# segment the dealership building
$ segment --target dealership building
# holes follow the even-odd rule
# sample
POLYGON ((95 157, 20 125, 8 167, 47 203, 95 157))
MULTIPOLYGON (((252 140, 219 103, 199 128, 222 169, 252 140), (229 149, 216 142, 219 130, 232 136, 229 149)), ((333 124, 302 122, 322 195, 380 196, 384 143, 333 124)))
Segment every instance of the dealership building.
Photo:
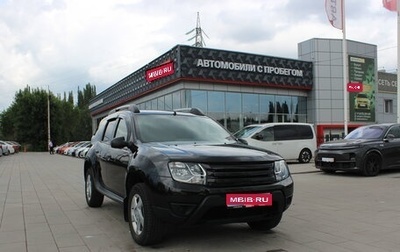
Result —
POLYGON ((361 125, 379 122, 396 122, 396 75, 377 71, 377 46, 355 41, 347 40, 348 80, 356 90, 343 90, 348 88, 343 83, 343 69, 342 40, 313 38, 298 44, 298 59, 292 59, 241 52, 230 51, 182 45, 178 45, 136 71, 125 77, 99 94, 90 101, 89 109, 93 120, 93 131, 97 128, 98 123, 112 109, 118 106, 135 103, 141 109, 164 110, 193 107, 200 108, 204 113, 218 121, 233 133, 246 125, 257 123, 282 122, 305 122, 314 124, 317 133, 318 143, 344 137, 344 96, 348 99, 348 131, 361 125))

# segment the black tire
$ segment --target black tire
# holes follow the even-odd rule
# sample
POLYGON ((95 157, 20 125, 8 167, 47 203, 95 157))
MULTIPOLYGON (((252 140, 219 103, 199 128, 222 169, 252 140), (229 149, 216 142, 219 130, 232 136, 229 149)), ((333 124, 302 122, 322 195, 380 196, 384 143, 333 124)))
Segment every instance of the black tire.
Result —
POLYGON ((267 231, 276 227, 280 222, 282 217, 282 213, 281 213, 267 220, 260 221, 248 222, 249 227, 254 230, 263 231, 267 231))
POLYGON ((85 195, 88 206, 93 207, 100 207, 102 204, 104 199, 104 195, 99 192, 95 187, 94 184, 94 179, 93 172, 90 168, 87 172, 85 180, 85 195))
POLYGON ((128 206, 128 218, 130 230, 132 237, 136 243, 143 246, 155 244, 160 242, 164 237, 165 233, 165 227, 164 223, 157 219, 153 212, 153 210, 148 193, 148 189, 146 185, 142 183, 134 185, 129 193, 128 206))
POLYGON ((312 154, 310 150, 308 149, 305 149, 301 150, 301 151, 299 155, 299 159, 298 159, 300 163, 308 163, 310 162, 312 158, 312 154))
POLYGON ((364 165, 362 170, 362 174, 365 176, 377 176, 379 173, 381 169, 382 165, 382 160, 380 155, 376 153, 369 153, 364 160, 364 165))

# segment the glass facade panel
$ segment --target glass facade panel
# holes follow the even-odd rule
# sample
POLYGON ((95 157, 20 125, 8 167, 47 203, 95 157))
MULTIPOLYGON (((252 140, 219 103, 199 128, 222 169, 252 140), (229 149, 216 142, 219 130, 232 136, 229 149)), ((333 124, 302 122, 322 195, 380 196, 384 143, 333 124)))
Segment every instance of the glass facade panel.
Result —
POLYGON ((295 106, 294 119, 293 121, 296 122, 306 122, 307 114, 307 98, 305 97, 292 97, 297 99, 297 102, 295 106))
POLYGON ((228 129, 231 133, 235 133, 237 131, 241 128, 240 124, 241 122, 241 113, 227 113, 227 116, 225 124, 226 129, 228 129))
POLYGON ((275 98, 276 104, 276 108, 277 122, 290 122, 291 120, 290 116, 291 98, 290 96, 276 96, 275 98))
POLYGON ((151 101, 147 101, 146 103, 145 101, 145 109, 147 110, 151 110, 151 101))
POLYGON ((172 94, 173 98, 173 104, 172 108, 175 109, 181 108, 183 107, 181 101, 181 91, 177 91, 179 92, 176 92, 172 94))
POLYGON ((165 105, 165 110, 172 110, 173 108, 173 101, 172 94, 169 94, 165 96, 165 101, 164 99, 165 105))
POLYGON ((197 90, 182 90, 174 93, 170 94, 139 104, 140 108, 145 109, 154 109, 169 110, 186 107, 195 107, 200 109, 206 114, 211 117, 233 133, 250 124, 280 122, 307 122, 307 97, 268 95, 244 93, 197 90))
POLYGON ((260 95, 260 123, 271 123, 277 120, 275 118, 275 99, 274 95, 260 95))
POLYGON ((149 109, 156 110, 157 108, 157 99, 153 99, 152 101, 151 99, 151 108, 149 109))
POLYGON ((224 112, 208 112, 210 113, 206 114, 215 120, 223 126, 225 127, 226 123, 225 116, 224 117, 224 112))
POLYGON ((226 111, 227 113, 236 112, 240 113, 241 111, 242 104, 241 103, 241 93, 233 93, 227 92, 226 95, 226 111))
POLYGON ((225 126, 229 131, 233 133, 237 131, 241 128, 242 124, 242 114, 241 112, 242 108, 241 97, 241 93, 233 93, 227 92, 225 96, 226 98, 226 122, 225 126))
POLYGON ((157 110, 164 110, 165 108, 164 96, 160 97, 157 99, 157 110))
POLYGON ((204 91, 192 90, 187 93, 191 95, 187 95, 188 107, 193 107, 201 109, 204 113, 207 113, 207 91, 204 91))
POLYGON ((207 111, 210 112, 224 112, 225 110, 225 96, 224 92, 208 91, 208 102, 207 111))
POLYGON ((243 123, 240 127, 246 126, 251 124, 255 124, 259 123, 260 119, 260 113, 259 106, 260 108, 259 99, 259 95, 257 94, 242 94, 243 106, 243 123))

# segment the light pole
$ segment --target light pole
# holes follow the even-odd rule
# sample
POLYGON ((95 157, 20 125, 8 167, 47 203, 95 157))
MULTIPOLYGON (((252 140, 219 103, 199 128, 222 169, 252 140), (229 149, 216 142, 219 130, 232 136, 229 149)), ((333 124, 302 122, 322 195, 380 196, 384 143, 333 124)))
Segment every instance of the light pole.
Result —
MULTIPOLYGON (((48 135, 48 142, 49 144, 51 140, 50 119, 50 97, 49 86, 48 86, 47 103, 47 117, 48 133, 47 131, 48 135)), ((50 151, 50 147, 48 143, 48 151, 50 151)))

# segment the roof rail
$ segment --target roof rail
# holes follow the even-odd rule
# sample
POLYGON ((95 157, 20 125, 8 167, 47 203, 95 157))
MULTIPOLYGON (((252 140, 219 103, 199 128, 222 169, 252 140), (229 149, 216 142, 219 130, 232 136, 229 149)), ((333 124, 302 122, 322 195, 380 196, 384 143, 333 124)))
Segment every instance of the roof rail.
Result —
POLYGON ((131 104, 127 105, 121 106, 111 110, 108 114, 110 115, 110 114, 120 111, 124 110, 128 110, 134 113, 140 113, 140 111, 137 105, 135 104, 131 104))
POLYGON ((196 108, 179 108, 181 109, 176 109, 173 111, 177 112, 190 113, 196 115, 203 116, 205 115, 200 109, 196 108))

